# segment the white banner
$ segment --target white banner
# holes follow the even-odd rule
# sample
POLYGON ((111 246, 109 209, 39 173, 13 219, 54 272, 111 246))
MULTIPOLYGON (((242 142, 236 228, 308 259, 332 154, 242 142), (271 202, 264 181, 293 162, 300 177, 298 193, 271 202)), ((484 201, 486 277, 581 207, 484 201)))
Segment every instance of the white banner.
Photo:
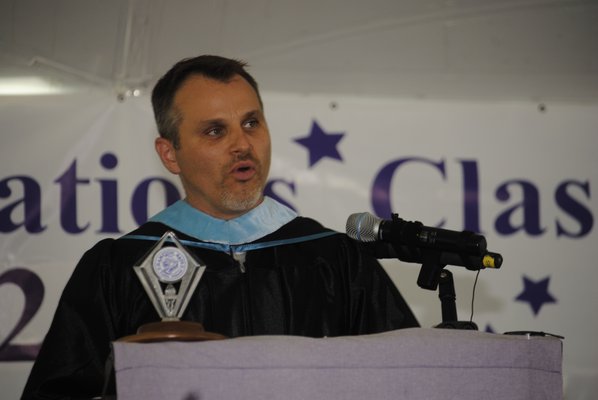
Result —
MULTIPOLYGON (((502 269, 481 271, 475 292, 473 319, 482 331, 501 332, 519 330, 543 331, 564 336, 564 367, 567 398, 587 398, 598 390, 598 350, 591 343, 598 326, 596 283, 598 271, 593 262, 598 254, 594 217, 598 211, 594 188, 598 183, 598 105, 550 104, 541 108, 532 103, 481 103, 418 101, 316 96, 312 97, 263 93, 273 145, 272 170, 268 193, 305 215, 313 217, 329 227, 343 231, 349 214, 368 211, 388 220, 396 212, 401 218, 447 229, 480 231, 487 239, 489 250, 504 255, 502 269)), ((100 239, 122 235, 183 194, 178 181, 164 170, 153 150, 155 129, 148 97, 128 98, 122 103, 108 92, 51 97, 0 97, 0 120, 3 140, 0 163, 0 385, 8 398, 17 398, 25 382, 35 353, 47 330, 63 286, 83 252, 100 239)), ((422 289, 416 285, 420 265, 385 259, 383 263, 424 327, 442 322, 438 292, 422 289)), ((454 275, 459 319, 470 320, 475 273, 464 268, 448 266, 454 275)))

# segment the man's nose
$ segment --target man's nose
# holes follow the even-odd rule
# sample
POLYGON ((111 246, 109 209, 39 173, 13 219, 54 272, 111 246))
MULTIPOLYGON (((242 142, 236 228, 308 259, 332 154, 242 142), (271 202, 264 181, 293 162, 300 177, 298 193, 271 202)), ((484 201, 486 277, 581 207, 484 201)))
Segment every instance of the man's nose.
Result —
POLYGON ((231 138, 231 148, 233 152, 245 152, 249 150, 252 146, 250 139, 249 134, 240 127, 232 131, 231 138))

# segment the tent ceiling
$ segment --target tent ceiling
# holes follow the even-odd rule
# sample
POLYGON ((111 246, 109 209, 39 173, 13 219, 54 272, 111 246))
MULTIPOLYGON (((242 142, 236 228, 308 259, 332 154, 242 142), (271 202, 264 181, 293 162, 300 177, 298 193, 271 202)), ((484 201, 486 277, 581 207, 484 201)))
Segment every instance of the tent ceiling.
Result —
POLYGON ((156 79, 180 58, 206 53, 218 54, 247 60, 263 91, 427 98, 598 101, 598 3, 594 0, 371 0, 365 1, 343 0, 213 0, 209 1, 159 0, 0 0, 0 76, 42 75, 70 85, 97 85, 123 90, 127 88, 151 88, 156 79))

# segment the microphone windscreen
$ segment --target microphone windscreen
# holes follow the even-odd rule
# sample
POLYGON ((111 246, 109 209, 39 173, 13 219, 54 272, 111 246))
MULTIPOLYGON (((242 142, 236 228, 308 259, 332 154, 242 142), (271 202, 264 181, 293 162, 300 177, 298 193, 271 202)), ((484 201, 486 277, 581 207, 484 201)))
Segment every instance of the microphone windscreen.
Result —
POLYGON ((369 213, 363 212, 365 213, 358 213, 350 215, 346 223, 346 232, 348 236, 362 242, 373 242, 379 240, 379 230, 382 219, 379 218, 369 213))

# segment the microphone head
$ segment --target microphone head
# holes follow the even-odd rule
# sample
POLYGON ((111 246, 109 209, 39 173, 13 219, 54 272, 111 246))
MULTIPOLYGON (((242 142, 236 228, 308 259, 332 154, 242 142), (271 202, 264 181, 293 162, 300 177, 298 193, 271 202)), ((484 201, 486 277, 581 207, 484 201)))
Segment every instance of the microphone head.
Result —
POLYGON ((346 232, 349 237, 362 242, 373 242, 379 240, 379 231, 380 225, 383 220, 367 212, 351 214, 346 221, 346 232))

